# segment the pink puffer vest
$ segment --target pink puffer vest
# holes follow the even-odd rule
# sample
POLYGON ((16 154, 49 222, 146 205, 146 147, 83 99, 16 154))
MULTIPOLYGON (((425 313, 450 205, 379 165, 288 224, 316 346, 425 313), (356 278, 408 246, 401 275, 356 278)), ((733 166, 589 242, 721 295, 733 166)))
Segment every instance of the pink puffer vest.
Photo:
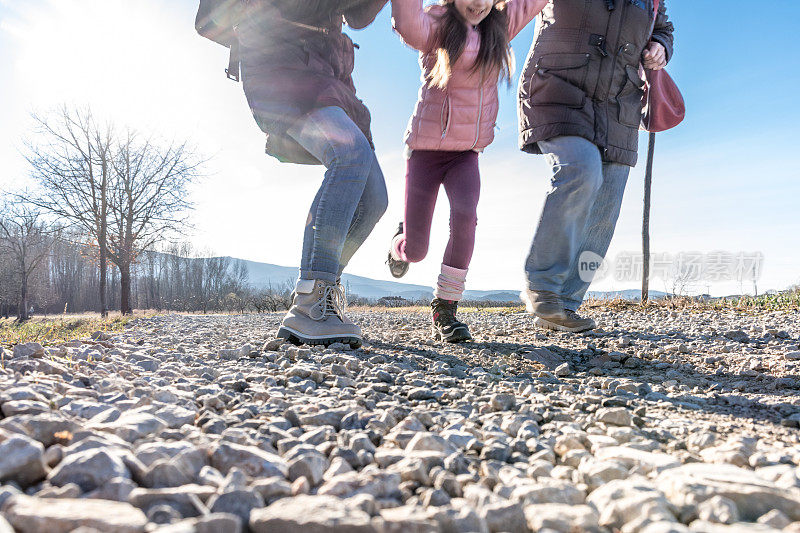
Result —
MULTIPOLYGON (((463 53, 451 70, 451 76, 445 89, 432 88, 427 85, 428 76, 436 62, 436 32, 439 17, 446 10, 443 5, 435 5, 423 10, 422 0, 392 0, 393 26, 406 44, 420 51, 420 63, 422 70, 422 84, 414 113, 409 122, 405 138, 406 145, 412 150, 464 151, 472 150, 481 151, 493 141, 498 108, 498 72, 483 77, 472 69, 480 47, 480 35, 473 27, 469 28, 467 43, 463 53)), ((517 35, 547 4, 547 0, 507 0, 505 8, 508 12, 509 40, 517 35)))

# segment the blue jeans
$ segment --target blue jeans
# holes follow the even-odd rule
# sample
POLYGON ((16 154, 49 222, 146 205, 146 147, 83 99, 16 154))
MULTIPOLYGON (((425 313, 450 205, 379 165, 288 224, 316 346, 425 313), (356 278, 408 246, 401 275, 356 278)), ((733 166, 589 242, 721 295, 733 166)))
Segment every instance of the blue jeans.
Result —
POLYGON ((615 229, 630 168, 624 164, 603 162, 598 147, 584 138, 575 136, 561 136, 537 143, 554 173, 525 266, 527 280, 531 291, 551 291, 561 296, 566 309, 577 310, 581 304, 591 282, 591 274, 579 272, 579 259, 584 252, 592 252, 602 258, 606 254, 615 229))
POLYGON ((337 280, 353 255, 359 249, 387 208, 388 198, 384 179, 375 154, 366 137, 341 108, 337 107, 316 108, 286 132, 327 167, 321 186, 311 206, 305 229, 300 272, 300 279, 322 279, 333 282, 337 280))

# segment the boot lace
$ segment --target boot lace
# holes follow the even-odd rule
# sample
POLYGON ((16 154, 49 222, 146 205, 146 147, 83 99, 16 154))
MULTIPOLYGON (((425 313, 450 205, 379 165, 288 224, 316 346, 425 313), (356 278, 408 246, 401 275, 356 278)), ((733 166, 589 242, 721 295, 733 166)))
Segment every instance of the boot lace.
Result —
POLYGON ((309 309, 309 316, 312 320, 321 321, 333 316, 337 317, 344 322, 344 315, 347 303, 345 292, 343 287, 337 283, 331 285, 327 285, 321 288, 321 296, 317 302, 309 309))
POLYGON ((456 322, 456 307, 448 304, 441 302, 434 306, 434 321, 439 321, 440 323, 449 324, 456 322))

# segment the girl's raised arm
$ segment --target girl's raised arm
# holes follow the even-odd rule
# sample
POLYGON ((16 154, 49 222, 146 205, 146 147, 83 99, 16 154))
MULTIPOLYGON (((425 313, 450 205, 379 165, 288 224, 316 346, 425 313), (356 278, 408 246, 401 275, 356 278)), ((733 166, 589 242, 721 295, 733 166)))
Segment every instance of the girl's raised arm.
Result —
POLYGON ((423 9, 423 0, 392 0, 392 23, 395 30, 406 44, 422 52, 431 51, 434 32, 434 17, 423 9))
POLYGON ((505 4, 505 9, 507 12, 509 27, 509 40, 513 39, 516 35, 524 29, 526 25, 532 21, 544 8, 548 4, 548 0, 507 0, 505 4))

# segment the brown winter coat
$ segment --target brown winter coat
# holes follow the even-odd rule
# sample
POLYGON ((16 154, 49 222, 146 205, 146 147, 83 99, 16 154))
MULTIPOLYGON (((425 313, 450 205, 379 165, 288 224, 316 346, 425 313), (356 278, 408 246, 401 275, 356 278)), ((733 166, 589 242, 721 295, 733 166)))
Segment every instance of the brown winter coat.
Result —
POLYGON ((369 25, 388 0, 302 0, 251 0, 236 30, 241 47, 242 80, 248 103, 258 124, 267 134, 267 153, 283 161, 303 163, 317 163, 316 159, 286 135, 286 131, 300 118, 313 109, 330 106, 341 107, 371 142, 369 110, 357 96, 352 77, 354 66, 354 44, 342 30, 343 21, 357 30, 369 25))
POLYGON ((551 0, 542 13, 520 82, 519 94, 520 144, 522 150, 532 153, 541 153, 537 143, 557 136, 570 135, 584 137, 601 148, 603 160, 633 166, 637 163, 638 133, 642 110, 641 102, 643 83, 639 71, 642 53, 650 40, 657 41, 665 47, 668 61, 672 57, 673 26, 668 20, 666 2, 662 0, 653 30, 653 0, 551 0))

